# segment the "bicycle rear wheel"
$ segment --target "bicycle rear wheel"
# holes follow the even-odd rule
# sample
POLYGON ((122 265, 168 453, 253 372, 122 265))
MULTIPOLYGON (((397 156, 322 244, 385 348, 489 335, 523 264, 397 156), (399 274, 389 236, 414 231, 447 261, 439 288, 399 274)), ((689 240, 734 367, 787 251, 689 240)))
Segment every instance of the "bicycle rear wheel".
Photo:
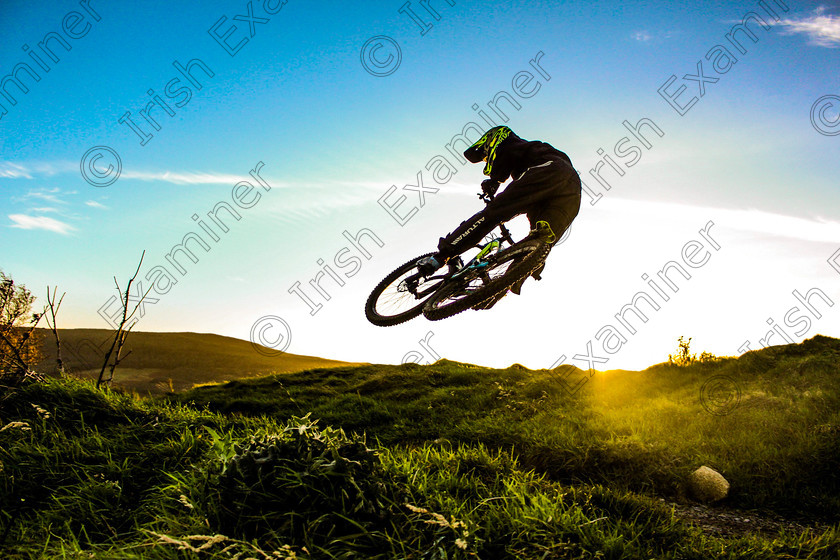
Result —
POLYGON ((486 266, 468 271, 462 277, 453 279, 443 286, 428 299, 422 310, 424 316, 431 321, 440 320, 454 315, 481 303, 507 289, 515 283, 531 274, 544 260, 550 250, 550 245, 539 239, 524 240, 502 251, 488 259, 486 266))
POLYGON ((426 278, 418 275, 416 264, 419 260, 435 253, 427 253, 405 263, 386 276, 373 290, 366 302, 365 313, 368 320, 376 326, 392 326, 402 323, 420 315, 427 298, 439 288, 444 278, 442 274, 426 278))

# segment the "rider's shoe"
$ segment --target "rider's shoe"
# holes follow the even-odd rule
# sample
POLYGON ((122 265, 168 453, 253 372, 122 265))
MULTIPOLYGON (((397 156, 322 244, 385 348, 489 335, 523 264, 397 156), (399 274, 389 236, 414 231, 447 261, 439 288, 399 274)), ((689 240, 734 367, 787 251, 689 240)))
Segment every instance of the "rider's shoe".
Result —
POLYGON ((436 255, 430 255, 418 261, 416 265, 419 272, 425 276, 430 275, 442 267, 445 262, 445 260, 436 255))
POLYGON ((550 244, 554 244, 556 237, 550 225, 547 221, 541 220, 536 223, 534 228, 529 233, 529 237, 540 239, 550 244))

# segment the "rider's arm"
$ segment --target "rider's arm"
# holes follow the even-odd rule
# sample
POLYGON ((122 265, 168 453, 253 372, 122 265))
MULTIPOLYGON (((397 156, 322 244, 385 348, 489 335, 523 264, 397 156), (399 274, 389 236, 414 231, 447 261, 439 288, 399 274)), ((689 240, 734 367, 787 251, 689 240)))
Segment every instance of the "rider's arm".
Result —
POLYGON ((482 190, 486 195, 493 196, 497 191, 501 183, 493 178, 484 180, 481 184, 482 190))

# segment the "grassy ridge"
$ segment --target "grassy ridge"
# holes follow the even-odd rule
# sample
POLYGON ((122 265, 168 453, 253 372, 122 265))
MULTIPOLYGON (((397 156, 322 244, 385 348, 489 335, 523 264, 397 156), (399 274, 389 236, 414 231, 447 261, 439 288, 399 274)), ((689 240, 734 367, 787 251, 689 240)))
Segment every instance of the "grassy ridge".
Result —
POLYGON ((431 365, 341 367, 205 387, 166 398, 142 399, 118 392, 98 392, 83 381, 54 380, 25 387, 0 399, 0 429, 0 446, 0 558, 240 558, 690 558, 840 558, 838 525, 812 531, 725 538, 710 536, 677 520, 659 496, 681 500, 683 476, 701 463, 716 467, 732 482, 732 494, 723 506, 784 509, 835 518, 838 504, 838 434, 840 341, 817 337, 805 343, 683 369, 659 365, 645 371, 597 374, 571 396, 551 371, 531 372, 519 367, 497 370, 446 362, 431 365), (725 416, 710 414, 700 401, 700 388, 715 375, 725 375, 741 393, 738 405, 725 416))
POLYGON ((840 508, 840 378, 840 340, 817 337, 803 343, 750 353, 740 358, 678 368, 663 364, 644 371, 596 374, 573 396, 553 371, 529 371, 517 366, 500 371, 444 361, 430 366, 370 366, 313 371, 201 388, 173 397, 180 402, 207 403, 212 411, 267 416, 281 420, 310 411, 326 423, 377 438, 383 445, 418 444, 442 439, 515 451, 522 465, 564 483, 593 483, 674 498, 683 498, 685 476, 702 464, 720 470, 733 486, 727 504, 743 508, 771 508, 792 515, 836 516, 840 508), (718 379, 740 399, 727 415, 712 414, 728 410, 714 408, 714 394, 700 396, 706 382, 718 379))

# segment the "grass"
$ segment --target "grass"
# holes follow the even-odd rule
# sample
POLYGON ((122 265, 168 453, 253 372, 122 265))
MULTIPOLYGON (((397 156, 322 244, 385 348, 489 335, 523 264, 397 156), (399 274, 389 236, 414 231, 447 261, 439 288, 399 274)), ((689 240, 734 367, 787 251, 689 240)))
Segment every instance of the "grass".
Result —
POLYGON ((497 370, 448 362, 431 365, 340 367, 204 387, 165 398, 146 399, 115 391, 95 391, 88 382, 63 379, 28 385, 0 400, 0 427, 19 422, 0 433, 0 554, 4 558, 240 558, 705 558, 840 558, 838 527, 840 443, 839 341, 819 336, 804 343, 686 368, 659 365, 645 371, 597 374, 576 395, 570 395, 551 371, 497 370), (717 469, 732 483, 731 495, 718 507, 773 511, 823 520, 818 529, 726 538, 706 534, 676 518, 666 500, 685 501, 684 476, 703 463, 717 469), (713 376, 725 376, 740 392, 740 402, 726 415, 710 414, 701 403, 700 388, 713 376))
POLYGON ((836 374, 840 358, 840 341, 819 336, 801 345, 774 348, 732 359, 680 368, 663 364, 638 372, 596 374, 576 395, 570 395, 552 371, 529 371, 519 366, 499 371, 445 361, 429 366, 370 366, 313 371, 200 388, 173 397, 176 401, 207 404, 211 410, 242 415, 265 415, 281 421, 310 411, 324 422, 375 438, 383 445, 424 443, 441 439, 513 450, 525 467, 562 482, 600 484, 677 499, 685 496, 682 482, 691 471, 704 464, 722 472, 733 485, 729 505, 741 508, 770 508, 798 515, 831 516, 840 510, 840 379, 836 374), (711 414, 703 405, 700 392, 706 381, 722 375, 741 398, 728 415, 711 414))

